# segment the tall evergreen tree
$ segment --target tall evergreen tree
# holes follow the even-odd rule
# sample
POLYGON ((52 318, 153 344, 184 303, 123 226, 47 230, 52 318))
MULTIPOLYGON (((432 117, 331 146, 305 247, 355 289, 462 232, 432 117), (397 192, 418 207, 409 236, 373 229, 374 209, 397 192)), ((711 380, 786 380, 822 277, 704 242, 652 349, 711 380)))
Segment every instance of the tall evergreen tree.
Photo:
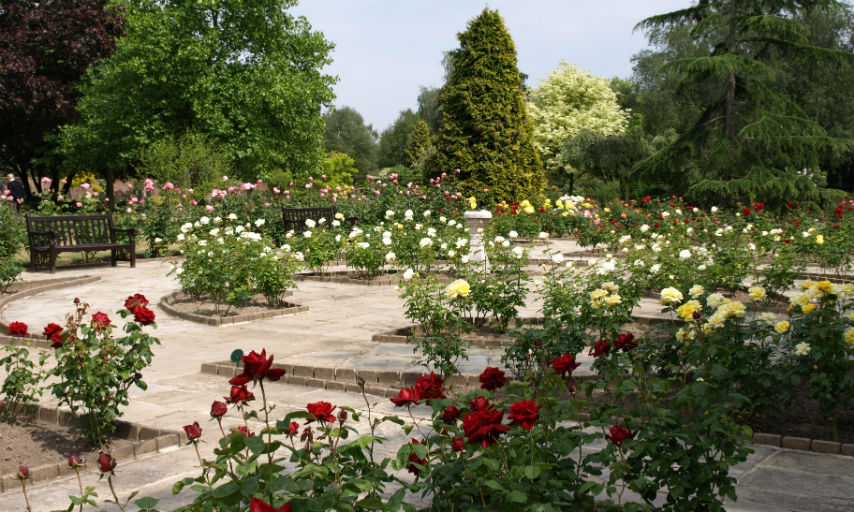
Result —
POLYGON ((425 120, 419 119, 415 124, 409 138, 409 142, 406 148, 405 153, 408 165, 413 166, 419 163, 430 147, 430 131, 425 120))
POLYGON ((708 92, 698 103, 698 114, 673 142, 638 165, 638 170, 647 175, 679 177, 689 197, 726 203, 738 200, 758 200, 770 203, 796 198, 802 202, 822 203, 835 195, 825 187, 818 170, 824 152, 850 147, 851 141, 833 137, 820 125, 808 117, 792 97, 774 88, 774 79, 780 71, 779 55, 808 55, 814 59, 851 60, 852 54, 843 51, 823 49, 809 44, 804 27, 798 20, 798 14, 805 9, 836 4, 834 0, 699 0, 693 7, 645 19, 639 26, 651 29, 670 29, 686 25, 691 28, 690 36, 709 51, 703 56, 670 60, 662 69, 678 73, 683 85, 702 85, 708 92))
POLYGON ((426 164, 426 172, 433 175, 460 169, 461 190, 465 193, 488 198, 509 200, 520 199, 541 193, 545 184, 543 166, 533 143, 533 126, 528 116, 514 44, 498 12, 487 9, 470 22, 466 31, 457 35, 461 46, 451 52, 448 78, 439 95, 439 100, 442 123, 436 142, 436 153, 426 164))

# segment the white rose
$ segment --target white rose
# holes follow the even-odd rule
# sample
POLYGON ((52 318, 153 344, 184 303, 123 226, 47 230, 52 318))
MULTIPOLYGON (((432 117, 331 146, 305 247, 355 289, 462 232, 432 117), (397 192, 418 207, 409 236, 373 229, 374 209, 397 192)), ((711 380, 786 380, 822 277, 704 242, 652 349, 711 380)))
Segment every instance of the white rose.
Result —
POLYGON ((257 219, 256 219, 254 223, 256 227, 260 227, 265 225, 265 219, 261 218, 257 219))
POLYGON ((410 269, 408 269, 404 272, 403 277, 406 280, 410 280, 415 274, 414 270, 410 269))

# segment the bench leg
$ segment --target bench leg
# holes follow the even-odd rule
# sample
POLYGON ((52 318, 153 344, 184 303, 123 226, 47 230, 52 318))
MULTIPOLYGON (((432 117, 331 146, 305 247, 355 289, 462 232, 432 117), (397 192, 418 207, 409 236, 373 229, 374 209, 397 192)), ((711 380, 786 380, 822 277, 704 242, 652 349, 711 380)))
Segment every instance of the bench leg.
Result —
POLYGON ((135 244, 131 242, 131 246, 129 250, 130 256, 130 264, 131 268, 135 268, 136 264, 136 259, 135 244))
POLYGON ((111 249, 111 265, 112 267, 116 267, 117 265, 117 252, 114 248, 112 251, 111 249))
POLYGON ((50 271, 51 275, 56 273, 56 266, 57 252, 55 247, 51 247, 49 257, 50 271))
POLYGON ((31 249, 30 253, 31 257, 31 270, 32 272, 36 272, 37 268, 37 253, 36 251, 31 249))

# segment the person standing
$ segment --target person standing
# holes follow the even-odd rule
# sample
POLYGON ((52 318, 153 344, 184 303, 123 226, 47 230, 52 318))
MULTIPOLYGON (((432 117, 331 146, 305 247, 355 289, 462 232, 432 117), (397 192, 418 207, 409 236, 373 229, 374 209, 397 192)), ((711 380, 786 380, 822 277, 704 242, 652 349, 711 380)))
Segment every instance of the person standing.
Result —
POLYGON ((24 189, 22 184, 16 180, 14 174, 10 173, 6 175, 7 181, 6 187, 8 190, 10 195, 13 199, 15 206, 16 212, 20 213, 22 204, 24 200, 24 189))

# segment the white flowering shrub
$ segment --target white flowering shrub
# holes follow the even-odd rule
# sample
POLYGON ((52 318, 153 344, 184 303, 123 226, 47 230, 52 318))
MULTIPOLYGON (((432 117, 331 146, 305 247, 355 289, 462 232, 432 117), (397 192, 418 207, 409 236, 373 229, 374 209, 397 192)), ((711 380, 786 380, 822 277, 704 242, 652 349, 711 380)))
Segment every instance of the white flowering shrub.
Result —
POLYGON ((195 298, 207 298, 216 304, 218 314, 223 314, 222 306, 239 306, 247 304, 255 295, 263 295, 270 307, 280 307, 284 302, 285 291, 295 286, 292 278, 299 265, 299 257, 286 245, 276 249, 263 231, 264 224, 260 222, 240 224, 235 214, 224 219, 203 217, 194 223, 187 223, 181 226, 178 238, 183 244, 184 261, 178 263, 173 271, 183 290, 195 298))

